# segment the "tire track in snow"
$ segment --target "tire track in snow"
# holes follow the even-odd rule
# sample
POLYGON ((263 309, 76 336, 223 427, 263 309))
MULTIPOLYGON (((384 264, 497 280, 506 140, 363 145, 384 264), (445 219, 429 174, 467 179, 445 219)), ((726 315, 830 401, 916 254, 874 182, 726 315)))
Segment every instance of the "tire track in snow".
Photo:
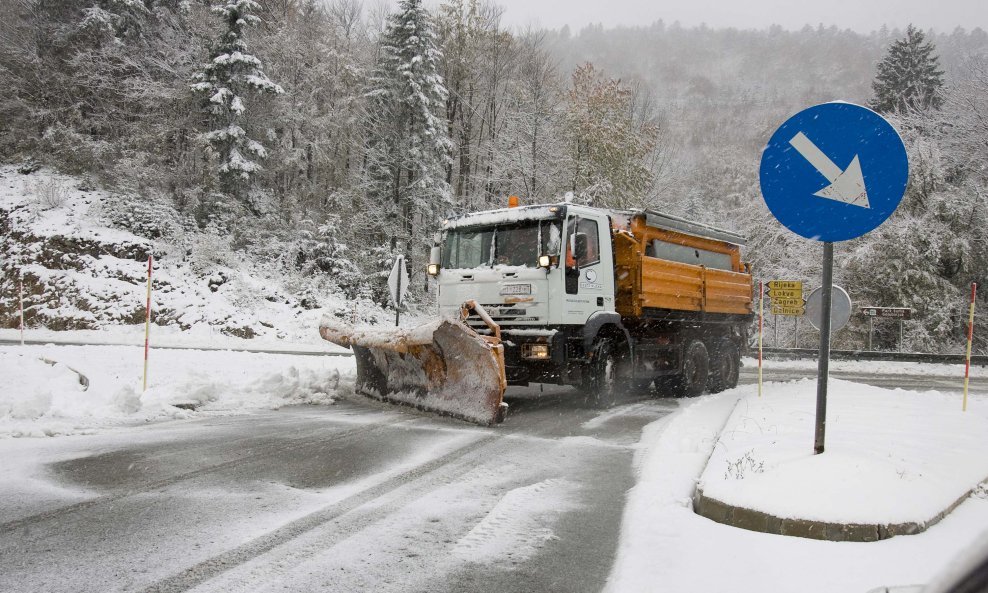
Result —
MULTIPOLYGON (((100 496, 74 504, 50 510, 0 524, 0 533, 7 533, 39 523, 72 514, 97 506, 115 502, 122 499, 152 492, 178 483, 247 464, 262 459, 274 457, 300 449, 321 447, 329 443, 346 440, 402 424, 413 422, 417 418, 400 418, 386 423, 374 424, 352 428, 318 440, 300 439, 293 443, 277 445, 256 453, 249 454, 224 462, 200 468, 144 484, 142 486, 100 496)), ((311 432, 325 431, 325 427, 315 426, 311 432)), ((298 433, 293 433, 292 438, 299 437, 298 433)), ((276 432, 272 436, 284 433, 276 432)))
POLYGON ((558 538, 550 527, 556 516, 573 508, 572 498, 580 486, 565 479, 548 479, 540 482, 508 491, 481 521, 456 544, 453 554, 465 561, 472 563, 516 562, 525 560, 537 553, 547 542, 558 538))
MULTIPOLYGON (((478 433, 484 435, 465 445, 412 468, 344 499, 286 524, 271 532, 221 554, 196 564, 173 576, 160 581, 142 590, 142 593, 174 593, 186 591, 204 583, 306 534, 346 514, 383 497, 402 487, 443 469, 449 469, 458 461, 500 440, 502 435, 495 433, 478 433)), ((359 518, 358 523, 367 525, 391 515, 393 509, 388 504, 365 517, 359 518)), ((337 530, 337 539, 344 539, 348 536, 349 530, 337 530)), ((434 476, 428 482, 442 482, 446 476, 434 476)), ((296 560, 303 560, 305 555, 292 554, 296 560)), ((264 574, 271 574, 268 568, 264 574)))

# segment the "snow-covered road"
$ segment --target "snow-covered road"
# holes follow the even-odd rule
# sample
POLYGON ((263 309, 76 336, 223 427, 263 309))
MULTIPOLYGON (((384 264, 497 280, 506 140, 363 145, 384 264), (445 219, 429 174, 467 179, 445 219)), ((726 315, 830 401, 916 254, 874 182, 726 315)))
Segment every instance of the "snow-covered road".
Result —
POLYGON ((570 390, 515 392, 511 417, 497 429, 487 429, 367 402, 343 401, 331 406, 296 406, 235 416, 227 415, 120 428, 84 435, 0 440, 0 456, 8 462, 0 490, 0 590, 91 591, 601 591, 616 550, 625 493, 633 486, 632 460, 642 427, 679 407, 675 401, 643 400, 603 413, 585 408, 570 390))

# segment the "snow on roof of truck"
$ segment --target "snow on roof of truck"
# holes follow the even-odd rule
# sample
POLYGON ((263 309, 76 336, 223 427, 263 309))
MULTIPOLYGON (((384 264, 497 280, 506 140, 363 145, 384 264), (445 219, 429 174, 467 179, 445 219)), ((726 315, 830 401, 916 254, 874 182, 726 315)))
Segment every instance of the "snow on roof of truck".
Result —
POLYGON ((504 208, 467 214, 446 220, 442 226, 446 229, 508 223, 522 221, 554 218, 563 210, 566 204, 549 204, 545 205, 521 206, 513 208, 504 208))
POLYGON ((657 228, 674 231, 742 246, 746 244, 746 238, 737 233, 652 210, 622 210, 598 208, 567 203, 521 206, 513 208, 504 208, 467 214, 445 220, 442 226, 447 229, 488 225, 553 218, 558 216, 568 208, 576 210, 584 209, 602 211, 611 215, 629 218, 636 215, 644 215, 648 225, 657 228))
POLYGON ((691 235, 725 242, 741 246, 746 245, 747 239, 740 234, 701 223, 691 221, 678 217, 651 210, 623 212, 630 215, 643 214, 646 218, 646 224, 652 227, 685 233, 691 235))

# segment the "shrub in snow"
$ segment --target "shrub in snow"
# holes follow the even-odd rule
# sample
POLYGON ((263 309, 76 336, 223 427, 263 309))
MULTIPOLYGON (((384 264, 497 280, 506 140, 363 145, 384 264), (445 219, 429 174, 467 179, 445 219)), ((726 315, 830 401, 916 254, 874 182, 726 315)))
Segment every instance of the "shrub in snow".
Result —
POLYGON ((53 178, 49 178, 37 181, 33 187, 33 192, 36 204, 43 209, 53 209, 62 207, 66 202, 68 196, 66 186, 60 181, 53 178))
POLYGON ((107 219, 114 226, 131 232, 136 235, 150 239, 158 239, 174 236, 181 226, 175 209, 153 195, 145 195, 143 199, 128 194, 128 196, 114 196, 102 202, 99 209, 100 215, 107 219))

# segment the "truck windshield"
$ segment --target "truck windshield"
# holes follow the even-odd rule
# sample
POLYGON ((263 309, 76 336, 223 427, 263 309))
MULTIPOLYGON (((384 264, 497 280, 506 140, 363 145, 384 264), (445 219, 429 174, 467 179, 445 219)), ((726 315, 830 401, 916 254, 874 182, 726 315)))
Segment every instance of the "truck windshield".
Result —
POLYGON ((561 223, 557 220, 541 220, 491 226, 463 228, 450 230, 447 234, 443 246, 443 268, 466 269, 498 265, 536 267, 539 255, 559 255, 561 241, 561 223))

